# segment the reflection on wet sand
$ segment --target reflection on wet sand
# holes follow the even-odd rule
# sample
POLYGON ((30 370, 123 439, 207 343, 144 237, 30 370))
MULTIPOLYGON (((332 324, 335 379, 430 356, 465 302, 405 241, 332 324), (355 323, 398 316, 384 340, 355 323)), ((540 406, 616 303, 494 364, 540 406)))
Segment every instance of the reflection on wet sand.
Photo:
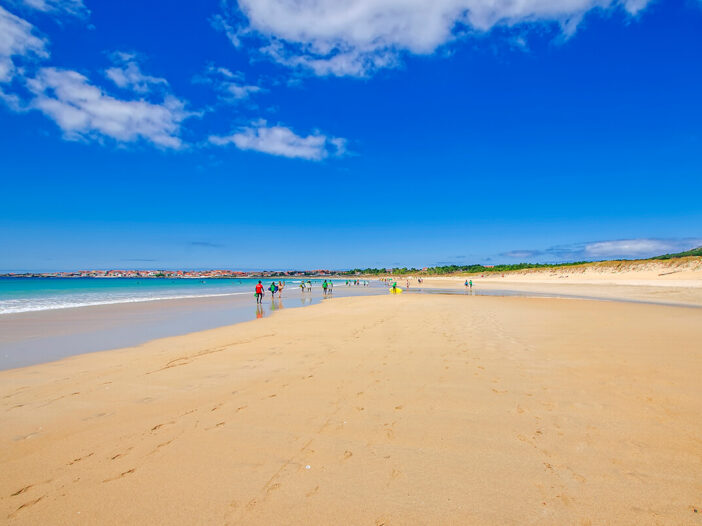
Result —
POLYGON ((300 298, 302 306, 310 304, 312 304, 312 298, 311 296, 306 294, 302 294, 300 298))

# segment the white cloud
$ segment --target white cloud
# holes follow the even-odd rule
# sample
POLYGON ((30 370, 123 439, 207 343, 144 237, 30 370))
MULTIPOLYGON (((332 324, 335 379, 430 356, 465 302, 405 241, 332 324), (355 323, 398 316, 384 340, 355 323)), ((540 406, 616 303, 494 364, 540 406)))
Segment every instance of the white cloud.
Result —
MULTIPOLYGON (((179 149, 185 146, 180 136, 182 121, 196 114, 186 110, 185 103, 169 93, 167 80, 144 74, 134 54, 112 53, 113 66, 105 70, 105 76, 118 87, 131 92, 131 98, 112 95, 81 73, 70 69, 43 67, 31 58, 48 59, 47 41, 36 35, 32 24, 0 7, 0 100, 16 111, 38 110, 57 123, 67 140, 111 138, 118 142, 127 143, 143 140, 164 148, 179 149)), ((267 126, 265 121, 258 121, 226 137, 209 137, 212 144, 234 144, 239 148, 288 157, 318 160, 345 153, 346 140, 315 133, 303 137, 282 126, 267 126)), ((213 84, 223 101, 243 100, 264 90, 258 86, 245 83, 243 75, 224 68, 210 67, 205 81, 213 84)), ((25 4, 44 11, 61 10, 66 11, 79 10, 83 4, 77 1, 33 0, 25 4)))
POLYGON ((567 245, 555 246, 542 250, 513 250, 499 255, 523 260, 535 258, 546 261, 578 261, 593 260, 646 258, 671 253, 681 252, 702 246, 702 238, 637 238, 633 239, 608 240, 567 245))
POLYGON ((226 68, 220 67, 215 67, 210 64, 204 76, 199 76, 195 78, 196 82, 211 84, 217 92, 220 100, 227 102, 235 102, 247 99, 252 95, 266 90, 257 85, 247 84, 243 73, 239 72, 233 72, 226 68))
POLYGON ((279 156, 312 160, 321 160, 330 156, 342 155, 346 150, 346 140, 339 138, 331 138, 319 133, 311 134, 305 137, 296 134, 289 128, 278 125, 269 127, 265 121, 257 121, 250 126, 241 129, 237 132, 228 136, 211 136, 208 141, 216 145, 222 145, 233 144, 241 150, 252 150, 279 156))
MULTIPOLYGON (((75 71, 42 66, 33 74, 15 63, 18 57, 25 59, 32 56, 42 59, 49 58, 45 41, 33 34, 34 26, 0 7, 0 98, 11 108, 17 111, 36 109, 55 121, 68 139, 109 137, 121 142, 133 142, 141 139, 165 148, 180 149, 183 145, 179 136, 181 122, 194 114, 185 110, 185 104, 174 96, 166 94, 157 103, 144 100, 124 100, 111 96, 90 82, 88 78, 75 71), (29 96, 21 91, 20 86, 26 87, 29 96)), ((166 80, 142 74, 132 55, 116 54, 112 56, 121 65, 105 72, 117 85, 138 92, 145 92, 153 84, 167 85, 166 80)), ((36 9, 69 11, 82 7, 82 2, 47 1, 25 2, 36 9)))
POLYGON ((604 241, 586 244, 584 248, 584 254, 589 258, 637 257, 649 257, 663 254, 688 250, 702 245, 702 239, 644 239, 630 239, 622 240, 604 241))
POLYGON ((34 55, 41 58, 48 57, 45 40, 33 34, 34 27, 25 20, 14 15, 0 6, 0 83, 8 83, 18 74, 23 74, 16 65, 14 59, 34 55))
POLYGON ((145 75, 141 70, 139 65, 136 60, 136 55, 118 52, 111 55, 112 60, 115 65, 105 71, 105 75, 117 85, 118 87, 131 90, 138 93, 147 93, 155 86, 167 86, 168 82, 162 78, 145 75))
POLYGON ((320 75, 365 75, 377 69, 397 64, 401 53, 430 54, 443 45, 471 32, 485 32, 497 26, 512 26, 537 23, 555 23, 560 25, 564 33, 572 34, 584 15, 595 8, 608 9, 622 8, 628 13, 635 14, 646 6, 649 0, 379 0, 237 0, 241 11, 248 21, 248 27, 233 28, 221 15, 215 24, 226 32, 237 45, 243 34, 255 32, 269 41, 261 50, 283 64, 307 68, 320 75))
POLYGON ((39 110, 56 122, 68 139, 93 138, 104 136, 109 137, 121 142, 132 142, 142 139, 162 147, 178 149, 182 147, 182 142, 179 136, 181 122, 192 114, 186 111, 183 102, 168 94, 161 103, 153 103, 142 100, 120 100, 105 93, 78 72, 47 67, 40 69, 36 77, 27 80, 27 86, 34 95, 29 107, 39 110))
POLYGON ((88 11, 82 0, 19 0, 19 2, 33 9, 49 13, 64 12, 76 16, 83 16, 87 15, 88 11))

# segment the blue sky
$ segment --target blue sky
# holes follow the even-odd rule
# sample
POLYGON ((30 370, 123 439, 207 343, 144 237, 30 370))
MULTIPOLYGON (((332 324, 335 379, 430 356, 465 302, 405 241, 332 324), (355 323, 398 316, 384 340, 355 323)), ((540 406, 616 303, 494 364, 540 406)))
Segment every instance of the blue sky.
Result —
POLYGON ((493 0, 448 0, 398 3, 390 0, 252 0, 172 3, 168 7, 140 1, 96 2, 89 0, 1 0, 0 11, 0 271, 90 268, 334 268, 570 260, 643 257, 702 245, 702 3, 698 0, 526 0, 516 3, 493 0))

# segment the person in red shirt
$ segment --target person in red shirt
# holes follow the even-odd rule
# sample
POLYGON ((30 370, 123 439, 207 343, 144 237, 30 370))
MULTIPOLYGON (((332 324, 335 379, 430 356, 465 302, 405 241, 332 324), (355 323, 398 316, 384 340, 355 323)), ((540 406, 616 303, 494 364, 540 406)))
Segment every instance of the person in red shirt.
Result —
POLYGON ((261 281, 259 279, 258 283, 255 288, 255 293, 257 304, 258 304, 262 303, 263 293, 263 286, 261 281))

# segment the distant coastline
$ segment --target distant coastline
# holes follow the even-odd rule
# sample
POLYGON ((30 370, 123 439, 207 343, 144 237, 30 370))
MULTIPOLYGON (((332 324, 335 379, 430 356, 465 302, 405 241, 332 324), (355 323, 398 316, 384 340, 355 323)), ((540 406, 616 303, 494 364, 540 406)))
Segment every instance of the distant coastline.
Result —
POLYGON ((146 270, 113 270, 105 271, 91 270, 86 271, 40 272, 8 273, 0 273, 0 278, 65 278, 130 279, 242 279, 279 277, 283 278, 304 277, 329 277, 341 275, 339 273, 327 270, 301 271, 256 271, 248 272, 224 270, 186 271, 146 270))
POLYGON ((358 268, 343 270, 318 269, 312 270, 242 271, 218 269, 204 270, 91 270, 48 272, 28 272, 0 273, 0 278, 126 278, 149 279, 235 279, 258 278, 313 278, 336 277, 341 278, 353 276, 374 277, 415 275, 420 276, 445 275, 475 275, 483 273, 515 273, 547 271, 563 269, 576 273, 589 271, 594 269, 612 271, 632 270, 653 264, 663 267, 685 265, 698 266, 702 259, 702 246, 685 252, 660 255, 645 259, 621 259, 551 263, 524 263, 485 265, 481 264, 465 265, 447 265, 417 268, 398 267, 388 268, 358 268))

